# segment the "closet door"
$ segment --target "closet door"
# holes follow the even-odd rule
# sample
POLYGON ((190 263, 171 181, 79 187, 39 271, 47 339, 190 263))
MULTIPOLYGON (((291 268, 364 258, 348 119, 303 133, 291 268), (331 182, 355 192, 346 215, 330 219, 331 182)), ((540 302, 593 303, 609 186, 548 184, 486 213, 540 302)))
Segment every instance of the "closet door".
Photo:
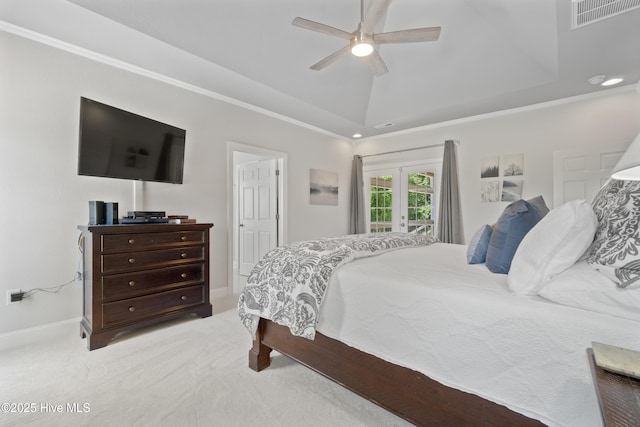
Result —
POLYGON ((591 148, 559 151, 554 152, 554 169, 553 178, 554 194, 553 207, 557 207, 571 200, 584 199, 590 202, 598 191, 608 179, 613 169, 626 150, 626 145, 612 145, 591 148))
POLYGON ((277 160, 271 159, 239 165, 238 169, 239 197, 239 274, 248 276, 256 263, 270 250, 277 247, 277 217, 278 213, 277 206, 277 160))

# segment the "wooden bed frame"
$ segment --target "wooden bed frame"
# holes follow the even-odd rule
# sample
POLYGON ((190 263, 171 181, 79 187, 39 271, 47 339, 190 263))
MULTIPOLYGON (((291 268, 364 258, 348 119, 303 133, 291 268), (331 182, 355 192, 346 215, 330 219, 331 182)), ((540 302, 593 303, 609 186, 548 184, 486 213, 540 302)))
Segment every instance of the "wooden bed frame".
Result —
POLYGON ((416 371, 390 363, 318 333, 313 341, 291 335, 288 329, 261 317, 252 349, 249 352, 249 367, 257 372, 270 366, 270 352, 275 350, 316 371, 352 391, 416 425, 433 427, 438 426, 543 426, 541 422, 526 417, 503 406, 486 400, 478 396, 445 386, 416 371))

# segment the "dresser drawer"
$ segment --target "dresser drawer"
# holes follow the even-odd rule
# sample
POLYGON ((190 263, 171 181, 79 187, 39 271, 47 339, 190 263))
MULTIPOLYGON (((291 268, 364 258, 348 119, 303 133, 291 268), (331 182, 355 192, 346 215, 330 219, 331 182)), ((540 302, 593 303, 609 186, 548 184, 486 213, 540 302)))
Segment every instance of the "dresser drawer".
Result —
POLYGON ((112 327, 136 322, 136 321, 157 316, 194 305, 205 303, 205 290, 204 285, 199 285, 157 293, 156 294, 132 298, 125 300, 102 304, 102 309, 103 327, 112 327))
POLYGON ((165 267, 178 264, 182 264, 197 261, 203 261, 205 256, 204 247, 200 246, 171 249, 137 252, 131 252, 116 254, 110 254, 102 255, 102 273, 104 274, 160 267, 165 267))
POLYGON ((142 292, 155 292, 165 290, 171 287, 182 286, 189 284, 196 284, 204 281, 204 263, 199 264, 189 264, 182 266, 121 274, 102 276, 102 299, 107 300, 120 299, 139 294, 142 292))
POLYGON ((206 234, 202 231, 179 231, 177 232, 162 232, 148 233, 126 234, 107 234, 102 236, 101 249, 104 252, 112 252, 123 251, 140 250, 192 244, 204 243, 206 234))

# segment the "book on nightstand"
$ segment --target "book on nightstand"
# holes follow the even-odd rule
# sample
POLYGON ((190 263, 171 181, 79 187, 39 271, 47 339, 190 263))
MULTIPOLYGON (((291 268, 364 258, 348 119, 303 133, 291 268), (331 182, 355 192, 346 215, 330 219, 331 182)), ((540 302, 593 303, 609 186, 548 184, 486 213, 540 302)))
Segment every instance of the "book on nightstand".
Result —
POLYGON ((168 215, 167 217, 169 221, 170 224, 194 224, 196 223, 196 219, 189 218, 188 215, 168 215))
POLYGON ((640 379, 640 352, 601 343, 596 342, 592 342, 592 347, 595 361, 598 366, 610 372, 611 372, 640 379))

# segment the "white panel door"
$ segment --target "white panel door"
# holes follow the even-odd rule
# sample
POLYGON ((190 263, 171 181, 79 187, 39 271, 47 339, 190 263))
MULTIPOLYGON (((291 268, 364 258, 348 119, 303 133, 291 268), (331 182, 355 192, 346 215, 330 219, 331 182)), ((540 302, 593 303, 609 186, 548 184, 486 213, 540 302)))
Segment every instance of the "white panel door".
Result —
POLYGON ((270 250, 277 246, 277 160, 273 159, 245 164, 238 167, 239 209, 239 271, 241 275, 249 275, 256 263, 270 250))
POLYGON ((627 145, 614 145, 581 150, 554 151, 554 174, 553 178, 554 192, 553 206, 557 207, 571 200, 583 199, 591 202, 596 193, 609 178, 612 170, 627 148, 627 145))

